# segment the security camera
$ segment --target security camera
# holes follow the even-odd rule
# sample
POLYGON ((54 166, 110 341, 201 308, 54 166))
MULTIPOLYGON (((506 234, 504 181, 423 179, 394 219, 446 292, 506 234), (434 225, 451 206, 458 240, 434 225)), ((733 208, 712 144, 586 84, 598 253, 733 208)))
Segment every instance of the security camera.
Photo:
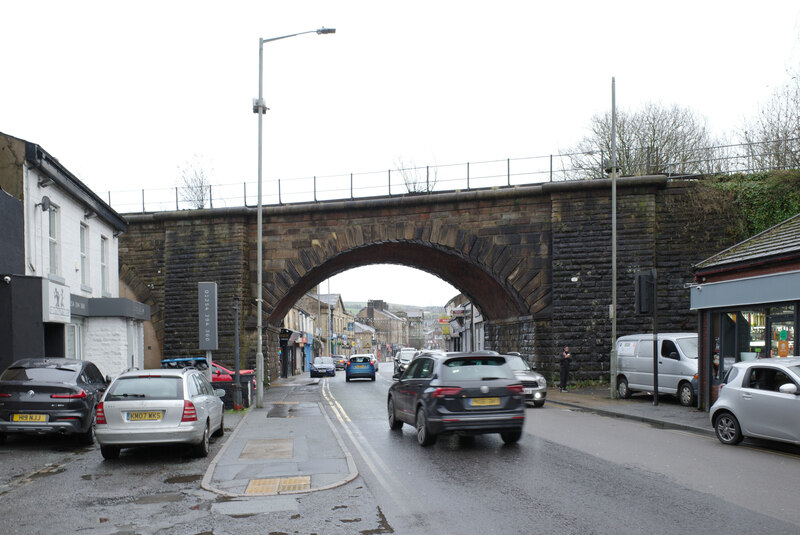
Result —
POLYGON ((5 276, 4 275, 3 280, 6 284, 10 284, 11 280, 11 277, 9 276, 5 276))

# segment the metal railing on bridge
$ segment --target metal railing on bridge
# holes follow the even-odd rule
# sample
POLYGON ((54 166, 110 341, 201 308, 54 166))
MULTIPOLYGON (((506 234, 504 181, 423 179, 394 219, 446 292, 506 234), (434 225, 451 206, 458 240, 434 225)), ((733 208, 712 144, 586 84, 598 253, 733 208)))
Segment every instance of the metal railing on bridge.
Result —
MULTIPOLYGON (((546 182, 608 178, 610 171, 610 153, 602 151, 573 153, 452 164, 409 167, 379 171, 271 180, 262 181, 262 202, 265 206, 313 202, 484 189, 540 184, 546 182)), ((676 178, 800 168, 800 138, 764 142, 706 147, 665 154, 653 148, 618 150, 617 160, 620 176, 636 176, 658 174, 676 178)), ((107 202, 119 213, 168 211, 172 210, 245 206, 257 206, 257 182, 252 182, 207 185, 201 188, 177 187, 105 192, 107 202)))

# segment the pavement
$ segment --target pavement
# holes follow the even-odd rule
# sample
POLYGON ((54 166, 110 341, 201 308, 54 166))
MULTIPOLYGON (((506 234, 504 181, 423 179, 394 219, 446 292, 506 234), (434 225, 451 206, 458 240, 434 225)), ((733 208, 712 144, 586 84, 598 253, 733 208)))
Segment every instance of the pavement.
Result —
MULTIPOLYGON (((252 407, 246 411, 226 412, 226 424, 234 422, 234 428, 208 468, 201 484, 204 489, 229 497, 271 496, 299 494, 335 488, 356 479, 358 473, 353 457, 320 400, 319 379, 312 379, 304 374, 274 382, 264 393, 262 408, 252 407)), ((608 386, 572 388, 567 392, 559 392, 557 388, 548 388, 546 408, 549 404, 611 417, 630 419, 669 429, 676 429, 714 437, 706 412, 681 405, 672 396, 660 395, 658 405, 654 405, 652 395, 636 394, 630 399, 611 399, 608 386)), ((532 415, 539 409, 530 409, 532 415)))

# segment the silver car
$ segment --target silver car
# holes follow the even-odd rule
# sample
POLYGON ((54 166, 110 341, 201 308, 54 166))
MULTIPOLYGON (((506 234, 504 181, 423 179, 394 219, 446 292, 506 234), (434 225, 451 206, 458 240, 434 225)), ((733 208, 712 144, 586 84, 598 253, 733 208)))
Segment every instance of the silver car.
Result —
POLYGON ((505 356, 507 363, 521 383, 522 383, 526 402, 531 403, 536 407, 542 407, 545 403, 547 391, 546 381, 544 376, 533 370, 521 356, 511 354, 505 356))
POLYGON ((117 377, 108 388, 97 408, 95 434, 105 460, 118 458, 121 448, 129 447, 174 444, 188 444, 194 456, 205 457, 209 453, 209 436, 221 436, 224 432, 223 389, 214 390, 204 373, 194 368, 175 369, 129 370, 117 377))
POLYGON ((720 387, 718 398, 710 410, 710 419, 717 437, 723 444, 734 445, 738 443, 745 437, 753 437, 791 443, 800 445, 800 357, 763 359, 736 363, 729 369, 724 382, 720 387))

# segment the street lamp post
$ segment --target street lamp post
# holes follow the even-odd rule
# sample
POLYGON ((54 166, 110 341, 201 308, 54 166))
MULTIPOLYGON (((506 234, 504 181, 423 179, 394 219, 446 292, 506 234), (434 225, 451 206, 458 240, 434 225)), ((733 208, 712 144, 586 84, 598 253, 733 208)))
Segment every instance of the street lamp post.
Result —
MULTIPOLYGON (((325 34, 336 33, 334 28, 324 28, 266 39, 259 37, 259 83, 258 98, 253 101, 253 112, 258 114, 258 191, 257 214, 257 296, 256 300, 257 308, 257 342, 256 367, 257 388, 256 393, 256 407, 263 408, 264 375, 263 330, 262 306, 263 302, 262 291, 263 273, 263 246, 262 241, 263 237, 262 198, 262 129, 263 115, 267 110, 263 98, 263 44, 269 42, 310 33, 325 34)), ((267 373, 267 381, 269 381, 269 373, 267 373)))

